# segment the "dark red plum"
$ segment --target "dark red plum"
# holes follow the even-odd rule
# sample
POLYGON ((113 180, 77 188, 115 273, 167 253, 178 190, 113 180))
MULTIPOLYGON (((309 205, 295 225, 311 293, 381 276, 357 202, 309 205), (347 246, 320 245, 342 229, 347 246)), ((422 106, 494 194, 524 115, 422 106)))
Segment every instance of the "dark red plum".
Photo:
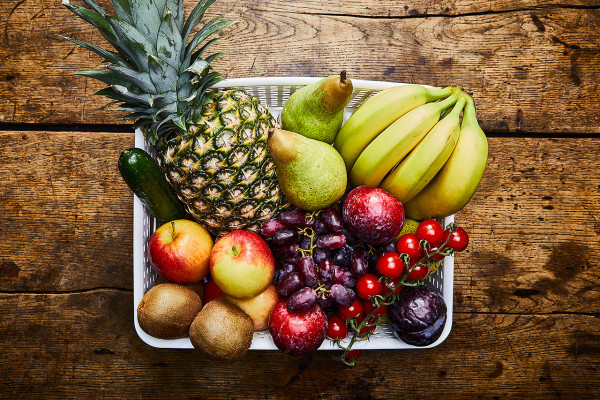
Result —
POLYGON ((423 285, 411 287, 405 287, 400 294, 397 301, 389 307, 388 312, 391 327, 398 338, 408 344, 419 346, 426 346, 436 341, 440 336, 444 327, 446 320, 447 307, 441 294, 435 290, 423 285))
POLYGON ((274 342, 277 348, 289 355, 301 356, 309 354, 318 349, 323 342, 326 336, 328 324, 327 317, 320 305, 315 304, 307 311, 300 314, 294 314, 289 311, 284 300, 275 305, 269 320, 269 331, 274 342))
POLYGON ((343 218, 346 228, 355 234, 359 239, 372 244, 382 244, 390 241, 396 237, 400 232, 403 226, 405 218, 404 208, 401 202, 394 197, 393 195, 382 189, 365 186, 359 186, 351 191, 347 196, 344 202, 343 209, 343 218))

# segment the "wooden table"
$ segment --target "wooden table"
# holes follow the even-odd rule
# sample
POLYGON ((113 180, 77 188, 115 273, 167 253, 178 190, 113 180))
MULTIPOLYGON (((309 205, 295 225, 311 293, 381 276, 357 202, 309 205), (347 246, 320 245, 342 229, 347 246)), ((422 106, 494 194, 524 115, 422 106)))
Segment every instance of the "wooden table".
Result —
POLYGON ((192 350, 159 350, 142 343, 133 327, 132 194, 119 176, 115 163, 122 150, 133 145, 133 129, 108 107, 106 99, 92 95, 102 84, 69 73, 99 66, 100 58, 56 36, 60 34, 95 42, 93 29, 76 19, 57 0, 3 0, 0 5, 0 264, 0 397, 8 399, 120 398, 192 398, 473 399, 600 399, 600 270, 596 258, 600 251, 600 6, 599 0, 437 1, 390 2, 381 0, 313 1, 218 1, 207 16, 224 14, 241 22, 225 30, 225 37, 214 48, 229 53, 214 66, 231 78, 258 76, 325 76, 346 68, 351 78, 441 85, 460 84, 475 97, 482 126, 489 136, 489 162, 476 197, 455 218, 471 235, 470 249, 456 257, 453 330, 447 340, 432 350, 366 351, 353 369, 332 360, 328 351, 297 359, 279 352, 252 351, 240 363, 220 365, 207 361, 192 350))

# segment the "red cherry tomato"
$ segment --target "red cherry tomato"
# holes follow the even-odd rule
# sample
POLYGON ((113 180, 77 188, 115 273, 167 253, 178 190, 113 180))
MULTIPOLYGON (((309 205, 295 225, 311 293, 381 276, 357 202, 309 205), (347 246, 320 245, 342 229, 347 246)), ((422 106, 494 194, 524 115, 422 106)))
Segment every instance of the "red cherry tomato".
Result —
MULTIPOLYGON (((383 287, 382 295, 386 295, 399 283, 400 279, 390 279, 388 284, 387 286, 384 282, 383 287)), ((393 294, 398 294, 402 291, 403 285, 400 285, 394 292, 393 294)))
POLYGON ((348 328, 344 320, 340 316, 336 315, 329 316, 328 323, 327 336, 331 339, 341 339, 345 338, 348 334, 348 328))
POLYGON ((411 261, 417 259, 421 257, 423 253, 423 249, 419 245, 419 238, 414 234, 409 233, 401 236, 397 243, 397 250, 400 254, 404 253, 409 256, 411 261))
POLYGON ((360 357, 362 354, 362 350, 350 350, 346 356, 345 359, 348 361, 352 360, 351 359, 360 357))
POLYGON ((417 236, 419 240, 426 240, 431 246, 438 245, 442 242, 443 238, 444 231, 440 223, 433 219, 429 219, 421 222, 418 227, 416 236, 417 236))
POLYGON ((416 280, 424 278, 428 273, 429 272, 429 268, 425 265, 418 265, 409 273, 408 278, 412 280, 416 280))
MULTIPOLYGON (((359 331, 359 335, 363 335, 367 332, 373 333, 375 331, 376 327, 375 325, 371 326, 365 326, 359 331)), ((361 316, 357 321, 357 327, 365 320, 366 316, 366 315, 361 316)), ((368 321, 372 321, 369 323, 373 323, 375 322, 375 318, 373 317, 368 321)))
POLYGON ((381 294, 383 289, 382 285, 378 281, 378 277, 371 273, 366 273, 357 280, 356 287, 359 296, 363 299, 368 299, 373 296, 381 294))
POLYGON ((404 261, 401 259, 399 254, 395 252, 386 252, 377 260, 377 269, 380 274, 389 278, 397 278, 401 276, 404 272, 404 261))
POLYGON ((357 298, 352 305, 348 306, 338 305, 338 314, 343 320, 347 320, 354 317, 358 317, 362 316, 363 312, 363 307, 361 301, 357 298))
MULTIPOLYGON (((439 254, 432 255, 431 258, 432 259, 439 261, 443 260, 445 256, 443 253, 437 253, 439 254)), ((435 245, 437 246, 431 246, 430 250, 429 251, 430 254, 433 253, 439 249, 439 245, 435 245)), ((444 247, 439 251, 446 252, 445 247, 444 247)))
MULTIPOLYGON (((372 311, 375 309, 375 304, 370 300, 363 300, 362 303, 365 316, 366 315, 367 315, 372 311)), ((380 305, 375 311, 372 316, 373 317, 375 318, 382 315, 387 311, 388 307, 387 305, 380 305)))
POLYGON ((469 241, 468 235, 464 229, 460 227, 456 227, 454 231, 448 229, 444 232, 443 239, 444 243, 448 239, 447 247, 453 248, 457 252, 465 250, 468 245, 469 241))

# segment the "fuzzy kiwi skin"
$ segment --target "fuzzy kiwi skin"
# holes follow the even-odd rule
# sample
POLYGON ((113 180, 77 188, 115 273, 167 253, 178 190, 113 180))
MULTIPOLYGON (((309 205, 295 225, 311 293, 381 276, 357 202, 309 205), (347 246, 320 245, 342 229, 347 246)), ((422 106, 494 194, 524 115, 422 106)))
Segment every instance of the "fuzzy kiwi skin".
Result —
POLYGON ((200 311, 202 307, 202 303, 199 295, 193 290, 181 285, 172 283, 162 283, 152 288, 144 295, 137 308, 138 322, 140 326, 145 332, 154 337, 164 339, 174 339, 184 337, 188 335, 190 326, 196 316, 200 311))
POLYGON ((189 334, 193 346, 211 360, 221 362, 231 362, 240 360, 249 349, 251 345, 254 331, 254 324, 252 318, 238 306, 230 303, 223 299, 217 299, 209 302, 198 314, 190 326, 189 334))

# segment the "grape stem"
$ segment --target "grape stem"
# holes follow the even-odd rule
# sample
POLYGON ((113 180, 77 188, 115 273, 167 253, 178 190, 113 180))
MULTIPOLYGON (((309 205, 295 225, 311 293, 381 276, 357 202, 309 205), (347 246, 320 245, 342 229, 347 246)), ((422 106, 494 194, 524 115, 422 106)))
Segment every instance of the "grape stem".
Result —
MULTIPOLYGON (((373 319, 373 317, 378 308, 383 305, 390 305, 397 301, 399 295, 393 293, 401 286, 418 286, 425 278, 418 280, 408 280, 408 277, 413 270, 419 266, 431 266, 437 261, 432 257, 439 255, 449 256, 454 253, 454 249, 450 248, 445 249, 450 237, 432 252, 428 241, 421 240, 420 245, 426 250, 426 256, 410 267, 409 267, 395 286, 390 286, 391 280, 383 275, 379 280, 390 290, 386 295, 376 295, 371 297, 374 306, 370 313, 357 325, 357 316, 347 320, 353 333, 349 343, 345 347, 341 342, 341 338, 333 341, 342 351, 342 355, 334 358, 351 367, 355 365, 356 358, 347 359, 347 356, 356 342, 361 341, 368 340, 371 334, 370 328, 375 327, 380 317, 373 319)), ((403 253, 400 255, 407 267, 410 263, 410 258, 407 254, 403 253)), ((447 228, 454 232, 456 227, 454 223, 450 223, 447 228)))
MULTIPOLYGON (((304 257, 310 256, 311 258, 313 255, 313 251, 316 246, 314 239, 316 232, 310 227, 304 227, 306 228, 299 229, 299 233, 304 235, 310 238, 310 242, 309 249, 303 249, 299 247, 297 249, 302 255, 304 257)), ((317 297, 320 297, 324 299, 327 298, 331 291, 326 289, 324 285, 319 281, 317 281, 317 287, 315 290, 317 297)), ((307 222, 317 219, 319 215, 321 210, 317 210, 317 211, 309 213, 307 217, 307 222)), ((316 266, 317 274, 319 271, 319 266, 317 263, 316 266)))

